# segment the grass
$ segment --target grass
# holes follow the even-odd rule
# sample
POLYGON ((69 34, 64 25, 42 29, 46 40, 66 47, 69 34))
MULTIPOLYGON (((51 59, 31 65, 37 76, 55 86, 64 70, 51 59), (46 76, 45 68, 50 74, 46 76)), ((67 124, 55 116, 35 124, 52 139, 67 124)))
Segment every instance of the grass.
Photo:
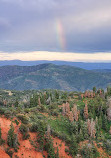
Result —
POLYGON ((61 116, 61 117, 54 120, 49 118, 48 121, 48 122, 52 128, 53 130, 54 128, 55 132, 56 132, 65 133, 63 134, 69 135, 69 129, 68 131, 69 127, 68 129, 69 125, 69 121, 61 116))

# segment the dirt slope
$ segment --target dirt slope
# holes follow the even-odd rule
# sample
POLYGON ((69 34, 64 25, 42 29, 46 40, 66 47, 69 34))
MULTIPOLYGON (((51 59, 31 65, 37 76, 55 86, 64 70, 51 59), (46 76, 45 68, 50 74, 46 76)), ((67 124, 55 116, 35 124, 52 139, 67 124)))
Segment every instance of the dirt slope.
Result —
MULTIPOLYGON (((34 147, 31 144, 28 138, 28 140, 24 140, 22 139, 22 135, 23 134, 19 133, 18 138, 20 145, 18 150, 19 151, 13 154, 13 158, 15 158, 15 156, 18 156, 20 158, 43 158, 43 155, 46 157, 47 157, 47 153, 44 151, 43 150, 43 154, 41 152, 36 151, 34 147)), ((0 158, 9 158, 9 154, 8 156, 5 152, 5 150, 8 146, 6 142, 7 142, 7 135, 9 128, 10 130, 11 120, 8 119, 4 117, 0 117, 0 122, 2 134, 2 138, 5 140, 5 144, 1 146, 0 147, 0 158)), ((57 148, 58 145, 59 153, 60 158, 71 158, 71 156, 68 156, 65 151, 65 148, 67 148, 65 145, 65 143, 61 141, 61 140, 57 138, 53 138, 54 148, 55 146, 55 152, 57 148)), ((34 141, 34 140, 36 137, 36 133, 31 133, 30 131, 29 135, 30 133, 30 139, 34 141)), ((16 132, 18 127, 14 122, 13 124, 15 129, 15 133, 16 132)))

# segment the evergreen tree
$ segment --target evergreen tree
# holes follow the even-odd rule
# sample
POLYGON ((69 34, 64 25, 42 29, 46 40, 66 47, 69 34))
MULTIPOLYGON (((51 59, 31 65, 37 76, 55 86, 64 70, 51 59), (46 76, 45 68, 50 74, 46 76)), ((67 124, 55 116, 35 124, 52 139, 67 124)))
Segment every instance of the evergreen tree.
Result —
POLYGON ((105 116, 103 116, 102 123, 102 129, 103 129, 107 131, 108 131, 107 121, 107 117, 105 116))
POLYGON ((12 123, 11 122, 10 128, 8 132, 7 142, 9 146, 13 148, 17 148, 18 144, 19 144, 18 141, 17 136, 14 132, 14 127, 12 123))
POLYGON ((82 125, 81 129, 83 133, 84 139, 88 139, 88 134, 87 123, 86 122, 82 125))
POLYGON ((55 155, 55 158, 59 158, 59 150, 57 146, 57 151, 55 155))
POLYGON ((71 142, 69 149, 70 154, 73 156, 75 156, 77 154, 78 148, 77 141, 75 135, 73 133, 72 137, 71 142))
POLYGON ((30 97, 30 107, 31 109, 34 105, 33 101, 33 97, 30 97))
POLYGON ((2 138, 1 126, 0 129, 0 145, 1 145, 5 142, 2 138))
POLYGON ((102 119, 101 114, 98 120, 99 129, 103 128, 102 127, 102 119))
POLYGON ((78 134, 79 140, 79 141, 83 141, 84 139, 82 130, 80 128, 79 136, 78 134))
MULTIPOLYGON (((48 154, 47 158, 59 158, 58 155, 59 157, 58 153, 55 154, 53 145, 53 141, 52 140, 50 136, 50 138, 46 137, 45 139, 46 143, 45 148, 48 154)), ((57 150, 57 152, 58 152, 58 151, 57 150)))
POLYGON ((93 87, 93 92, 96 92, 96 87, 93 87))
POLYGON ((14 107, 18 107, 19 102, 18 102, 17 98, 14 105, 16 106, 14 107))
POLYGON ((85 104, 84 111, 84 115, 85 119, 88 119, 88 110, 87 101, 85 104))

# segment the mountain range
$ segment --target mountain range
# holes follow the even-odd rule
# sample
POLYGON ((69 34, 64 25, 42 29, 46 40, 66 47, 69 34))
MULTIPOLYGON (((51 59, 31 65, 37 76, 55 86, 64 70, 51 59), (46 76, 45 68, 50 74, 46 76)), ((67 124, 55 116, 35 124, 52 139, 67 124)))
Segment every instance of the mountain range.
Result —
POLYGON ((0 88, 3 89, 19 90, 36 89, 56 89, 72 91, 84 91, 88 89, 92 89, 94 85, 95 86, 98 88, 100 88, 100 87, 105 89, 108 85, 111 85, 111 71, 106 69, 107 70, 100 70, 102 71, 96 70, 87 70, 80 68, 72 66, 64 65, 56 65, 49 63, 45 63, 47 64, 42 64, 34 66, 19 66, 15 65, 11 66, 1 66, 0 69, 0 88))
POLYGON ((99 69, 110 69, 111 71, 111 63, 105 63, 89 62, 77 62, 61 61, 53 61, 43 60, 33 61, 29 61, 13 60, 2 60, 4 61, 0 61, 0 66, 11 65, 26 66, 31 66, 47 63, 51 63, 57 65, 66 65, 73 66, 81 68, 88 70, 99 69))

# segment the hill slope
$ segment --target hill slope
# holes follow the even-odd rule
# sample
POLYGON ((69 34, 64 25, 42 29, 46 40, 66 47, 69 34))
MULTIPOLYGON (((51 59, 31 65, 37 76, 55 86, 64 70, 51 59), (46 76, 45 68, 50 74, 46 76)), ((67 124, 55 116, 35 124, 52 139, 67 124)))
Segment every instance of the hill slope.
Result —
POLYGON ((23 90, 30 89, 52 89, 71 90, 83 91, 87 89, 92 89, 93 86, 105 88, 109 84, 111 84, 111 74, 109 73, 103 73, 86 70, 80 68, 68 66, 59 66, 51 64, 40 64, 42 65, 32 66, 6 66, 0 67, 0 88, 7 89, 23 90))
POLYGON ((100 70, 104 69, 108 69, 111 70, 111 62, 109 63, 101 63, 93 62, 95 63, 90 62, 92 63, 88 62, 78 62, 62 61, 56 61, 58 60, 52 61, 45 60, 29 61, 13 60, 0 60, 0 66, 11 65, 26 66, 32 66, 42 64, 48 63, 46 64, 51 63, 57 65, 63 65, 74 66, 84 69, 89 70, 98 69, 102 69, 100 70))

